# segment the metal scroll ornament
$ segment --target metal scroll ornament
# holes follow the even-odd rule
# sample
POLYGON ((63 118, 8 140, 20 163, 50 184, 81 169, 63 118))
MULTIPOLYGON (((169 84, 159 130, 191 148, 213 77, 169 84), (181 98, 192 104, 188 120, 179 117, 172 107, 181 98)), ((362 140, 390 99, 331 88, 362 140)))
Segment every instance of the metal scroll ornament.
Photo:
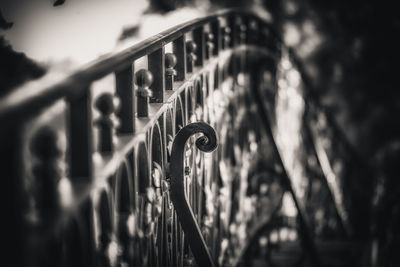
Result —
POLYGON ((176 211, 178 219, 183 229, 184 233, 187 238, 190 247, 198 266, 207 267, 213 267, 214 264, 193 212, 185 195, 184 178, 185 169, 184 171, 185 144, 192 135, 201 133, 204 135, 196 139, 196 144, 197 148, 204 152, 211 152, 217 148, 217 138, 214 128, 203 122, 197 122, 186 125, 176 135, 172 146, 170 170, 171 182, 171 199, 176 211))

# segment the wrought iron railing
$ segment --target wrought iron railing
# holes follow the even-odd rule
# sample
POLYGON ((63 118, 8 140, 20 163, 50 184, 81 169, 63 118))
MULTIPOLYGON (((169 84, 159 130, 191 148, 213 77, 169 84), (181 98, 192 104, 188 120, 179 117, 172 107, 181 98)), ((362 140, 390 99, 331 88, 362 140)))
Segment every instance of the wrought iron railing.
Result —
POLYGON ((271 125, 274 118, 273 107, 264 104, 277 88, 276 74, 283 47, 269 22, 252 11, 229 10, 183 24, 146 40, 124 51, 104 57, 58 82, 43 85, 46 81, 21 88, 0 100, 2 172, 2 192, 10 205, 5 208, 7 230, 3 236, 10 248, 6 262, 32 266, 190 266, 234 266, 242 264, 249 245, 279 210, 284 192, 289 190, 295 201, 302 238, 316 266, 318 262, 305 210, 300 204, 280 156, 271 125), (261 69, 269 75, 269 88, 259 93, 261 69), (216 148, 218 142, 218 149, 210 154, 201 153, 216 148))

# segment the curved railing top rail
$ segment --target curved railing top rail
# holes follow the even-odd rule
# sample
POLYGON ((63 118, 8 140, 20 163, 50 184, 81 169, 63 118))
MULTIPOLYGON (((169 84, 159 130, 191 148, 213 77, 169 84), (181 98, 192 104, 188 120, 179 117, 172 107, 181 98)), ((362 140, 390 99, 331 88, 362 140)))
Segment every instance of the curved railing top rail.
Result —
POLYGON ((111 73, 127 68, 134 60, 152 53, 166 44, 173 41, 188 32, 200 26, 217 20, 222 17, 227 17, 237 15, 253 16, 253 19, 261 20, 265 23, 270 22, 268 17, 254 9, 233 8, 219 11, 211 15, 186 22, 164 31, 156 35, 142 41, 131 47, 119 52, 107 54, 79 69, 60 81, 54 82, 39 81, 32 87, 23 86, 6 96, 0 99, 0 120, 10 120, 14 121, 22 115, 27 114, 35 114, 45 107, 64 97, 71 98, 79 97, 87 90, 90 83, 103 77, 111 73))

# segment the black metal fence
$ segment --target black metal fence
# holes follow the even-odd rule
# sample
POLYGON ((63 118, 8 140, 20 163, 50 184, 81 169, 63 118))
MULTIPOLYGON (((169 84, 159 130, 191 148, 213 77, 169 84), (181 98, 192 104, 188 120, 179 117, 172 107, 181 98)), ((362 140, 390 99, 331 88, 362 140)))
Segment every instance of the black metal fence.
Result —
POLYGON ((2 172, 3 209, 7 226, 2 235, 9 248, 6 262, 20 266, 224 266, 235 266, 243 263, 243 258, 250 244, 280 207, 284 191, 291 192, 298 210, 302 239, 317 262, 305 212, 297 200, 275 143, 270 121, 274 116, 273 111, 258 100, 272 98, 277 87, 276 73, 283 47, 268 21, 249 11, 229 10, 183 24, 146 40, 122 52, 104 57, 60 81, 20 88, 0 101, 2 172), (258 66, 269 75, 269 87, 257 96, 260 79, 258 66), (218 144, 218 149, 210 154, 201 152, 214 150, 218 144))

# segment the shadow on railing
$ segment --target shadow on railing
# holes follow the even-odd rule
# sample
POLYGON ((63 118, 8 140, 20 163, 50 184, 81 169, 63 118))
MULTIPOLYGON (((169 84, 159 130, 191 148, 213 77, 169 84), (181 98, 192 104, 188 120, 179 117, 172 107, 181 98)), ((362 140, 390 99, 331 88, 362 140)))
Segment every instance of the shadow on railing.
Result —
POLYGON ((302 237, 315 265, 319 264, 304 208, 298 204, 297 195, 286 172, 267 117, 274 115, 272 109, 264 106, 261 100, 269 101, 268 89, 258 96, 252 89, 259 85, 251 80, 259 81, 258 60, 262 59, 263 77, 269 76, 269 90, 277 91, 276 73, 281 56, 282 44, 269 23, 251 11, 229 10, 183 24, 148 39, 122 52, 104 57, 61 81, 47 86, 39 83, 19 89, 0 101, 2 175, 2 193, 8 201, 2 201, 7 218, 4 239, 10 246, 5 262, 25 266, 191 266, 196 262, 198 266, 233 266, 244 264, 243 259, 249 244, 278 211, 285 191, 289 191, 295 200, 302 237), (206 155, 200 150, 212 150, 217 146, 214 128, 220 143, 217 151, 206 155))

